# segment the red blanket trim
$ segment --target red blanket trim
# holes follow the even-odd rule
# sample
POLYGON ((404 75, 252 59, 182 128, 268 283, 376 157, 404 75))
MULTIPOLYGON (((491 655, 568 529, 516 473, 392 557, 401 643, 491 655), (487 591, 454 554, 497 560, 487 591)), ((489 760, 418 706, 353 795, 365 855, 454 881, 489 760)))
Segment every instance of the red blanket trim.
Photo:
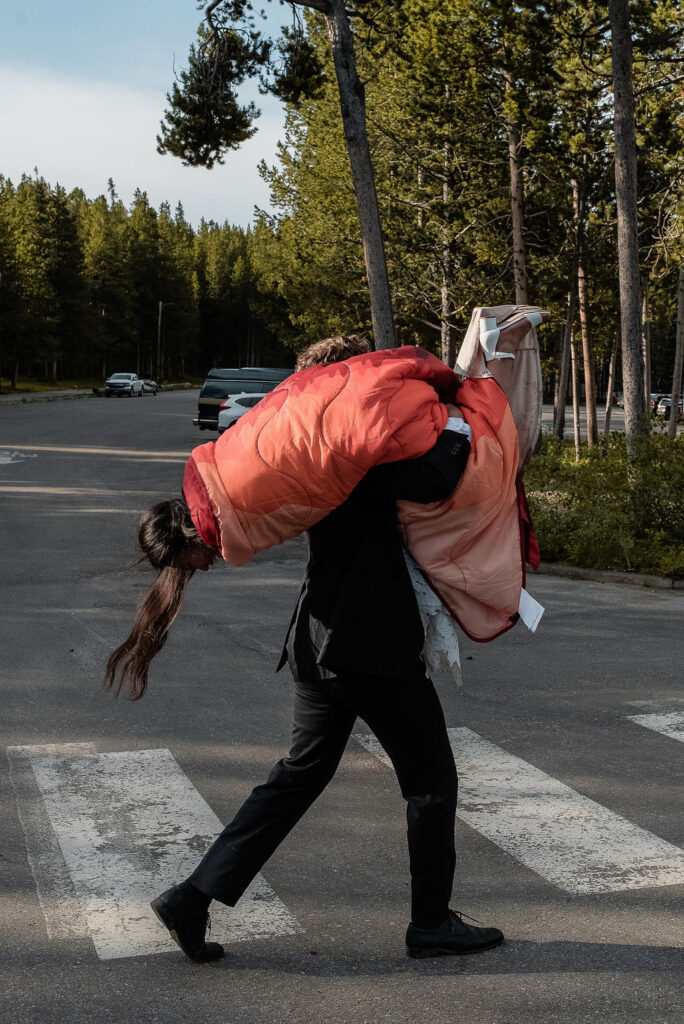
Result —
POLYGON ((186 465, 184 473, 183 490, 190 512, 194 524, 205 544, 220 549, 220 539, 218 525, 206 486, 200 474, 192 455, 186 465))
POLYGON ((540 551, 533 526, 523 483, 521 479, 517 484, 518 507, 520 523, 523 559, 535 571, 540 565, 540 551))

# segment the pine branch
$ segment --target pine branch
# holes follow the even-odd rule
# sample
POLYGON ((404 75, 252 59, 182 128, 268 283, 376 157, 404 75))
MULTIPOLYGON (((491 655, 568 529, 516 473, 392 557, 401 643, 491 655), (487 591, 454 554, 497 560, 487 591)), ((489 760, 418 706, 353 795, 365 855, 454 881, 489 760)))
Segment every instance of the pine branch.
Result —
POLYGON ((331 14, 332 10, 330 3, 326 0, 286 0, 292 6, 299 6, 313 9, 325 15, 331 14))

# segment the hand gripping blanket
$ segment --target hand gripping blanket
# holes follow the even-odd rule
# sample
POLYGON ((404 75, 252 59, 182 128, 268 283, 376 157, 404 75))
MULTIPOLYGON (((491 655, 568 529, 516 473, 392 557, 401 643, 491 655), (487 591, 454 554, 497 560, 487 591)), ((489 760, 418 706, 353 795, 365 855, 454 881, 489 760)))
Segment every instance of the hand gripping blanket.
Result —
POLYGON ((400 502, 400 519, 409 549, 431 585, 469 636, 481 641, 492 639, 515 623, 524 575, 516 477, 519 453, 515 423, 503 391, 493 379, 459 381, 455 373, 428 352, 410 347, 367 353, 339 363, 309 368, 288 378, 219 438, 194 450, 185 470, 184 491, 195 524, 205 542, 220 549, 224 559, 233 566, 245 565, 254 554, 300 534, 341 504, 372 465, 424 455, 433 445, 446 424, 448 409, 444 402, 458 401, 459 409, 448 408, 468 421, 474 433, 471 454, 459 486, 449 500, 427 506, 400 502))

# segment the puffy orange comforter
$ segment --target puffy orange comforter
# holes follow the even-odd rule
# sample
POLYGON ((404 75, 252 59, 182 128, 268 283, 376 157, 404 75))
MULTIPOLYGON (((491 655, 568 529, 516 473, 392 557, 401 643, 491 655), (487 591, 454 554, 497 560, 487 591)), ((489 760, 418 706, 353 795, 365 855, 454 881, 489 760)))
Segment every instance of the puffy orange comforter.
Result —
POLYGON ((373 465, 422 455, 432 447, 447 422, 448 403, 457 400, 460 412, 474 431, 471 453, 459 486, 448 501, 427 505, 399 502, 400 520, 407 544, 431 584, 467 633, 476 640, 491 640, 516 622, 521 588, 524 584, 523 545, 516 474, 518 463, 518 434, 503 391, 493 379, 470 379, 461 384, 455 373, 433 355, 413 347, 362 354, 340 363, 307 369, 288 378, 217 440, 195 448, 185 470, 184 489, 194 522, 205 542, 220 548, 223 558, 234 567, 246 564, 254 554, 300 534, 342 503, 373 465))

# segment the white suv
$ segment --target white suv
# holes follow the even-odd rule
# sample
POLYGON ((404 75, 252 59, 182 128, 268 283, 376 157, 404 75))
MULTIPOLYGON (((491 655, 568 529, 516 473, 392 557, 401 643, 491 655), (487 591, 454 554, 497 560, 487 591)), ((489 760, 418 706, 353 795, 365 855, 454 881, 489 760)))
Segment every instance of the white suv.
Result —
POLYGON ((242 393, 237 395, 231 395, 222 401, 219 408, 218 425, 218 431, 219 435, 232 426, 243 415, 256 405, 259 401, 265 397, 265 393, 242 393))

